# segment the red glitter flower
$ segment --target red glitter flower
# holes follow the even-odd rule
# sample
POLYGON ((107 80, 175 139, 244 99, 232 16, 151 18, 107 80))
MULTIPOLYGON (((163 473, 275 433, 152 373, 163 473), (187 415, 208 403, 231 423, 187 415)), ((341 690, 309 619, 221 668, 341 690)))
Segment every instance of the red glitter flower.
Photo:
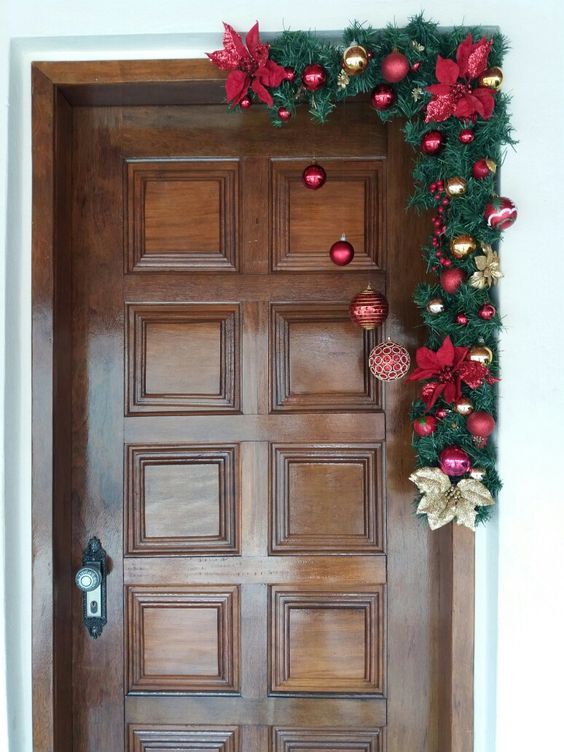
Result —
POLYGON ((471 33, 457 48, 456 62, 437 55, 436 76, 439 83, 426 87, 433 97, 427 106, 425 122, 446 120, 453 115, 461 119, 469 119, 479 115, 485 119, 489 119, 493 112, 495 102, 492 90, 485 87, 472 88, 472 83, 487 67, 492 41, 484 37, 474 44, 471 33))
POLYGON ((270 46, 260 41, 259 36, 258 21, 246 35, 246 48, 239 34, 228 24, 224 23, 224 49, 207 54, 211 61, 221 69, 231 71, 226 81, 226 92, 228 101, 233 105, 239 104, 247 94, 249 87, 255 92, 260 100, 272 107, 273 101, 272 96, 266 87, 278 87, 287 76, 286 69, 269 59, 270 46))

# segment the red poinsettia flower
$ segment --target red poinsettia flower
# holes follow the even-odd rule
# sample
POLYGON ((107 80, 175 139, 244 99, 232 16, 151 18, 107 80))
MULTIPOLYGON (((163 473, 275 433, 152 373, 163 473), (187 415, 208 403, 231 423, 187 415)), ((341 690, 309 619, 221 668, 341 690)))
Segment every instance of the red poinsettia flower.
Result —
POLYGON ((478 362, 465 360, 469 348, 454 346, 449 335, 447 336, 438 350, 435 352, 426 347, 419 347, 416 353, 416 369, 408 376, 408 381, 434 379, 425 385, 422 391, 422 397, 427 409, 431 408, 440 396, 448 403, 453 403, 462 397, 462 382, 472 388, 476 388, 486 381, 491 384, 497 381, 485 366, 478 362))
POLYGON ((251 28, 246 37, 246 48, 239 34, 228 24, 224 23, 224 49, 207 54, 211 61, 221 69, 231 71, 226 81, 226 92, 228 101, 233 105, 239 104, 247 94, 249 87, 256 93, 260 100, 271 106, 273 102, 272 96, 266 87, 277 87, 286 77, 286 70, 269 58, 270 45, 260 42, 258 22, 251 28))
POLYGON ((468 119, 479 115, 485 119, 489 119, 493 112, 495 102, 492 90, 485 87, 472 87, 472 83, 487 67, 492 41, 484 37, 474 44, 471 33, 458 47, 455 61, 437 56, 436 76, 439 83, 426 87, 433 97, 427 106, 425 122, 446 120, 453 115, 462 119, 468 119))

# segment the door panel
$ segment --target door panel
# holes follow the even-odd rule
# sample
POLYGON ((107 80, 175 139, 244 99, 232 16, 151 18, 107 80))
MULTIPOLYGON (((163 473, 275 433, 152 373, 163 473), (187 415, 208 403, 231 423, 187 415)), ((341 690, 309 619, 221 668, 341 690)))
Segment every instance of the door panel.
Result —
POLYGON ((342 115, 316 135, 315 151, 328 173, 328 182, 318 193, 304 189, 299 176, 311 159, 313 137, 309 126, 274 132, 258 110, 244 120, 215 106, 74 108, 73 134, 73 557, 77 564, 88 537, 98 535, 111 558, 108 580, 108 624, 100 640, 91 641, 80 621, 80 596, 76 592, 73 627, 74 751, 161 752, 166 749, 235 752, 357 752, 436 750, 438 674, 434 648, 436 593, 428 532, 413 524, 404 486, 405 437, 396 427, 403 393, 393 386, 386 395, 367 370, 368 352, 386 331, 365 332, 349 321, 348 302, 370 282, 389 296, 393 317, 401 317, 405 298, 396 249, 384 208, 399 205, 406 173, 388 154, 386 132, 351 102, 346 112, 351 138, 342 139, 342 115), (342 270, 328 262, 328 247, 344 230, 357 248, 354 262, 342 270))

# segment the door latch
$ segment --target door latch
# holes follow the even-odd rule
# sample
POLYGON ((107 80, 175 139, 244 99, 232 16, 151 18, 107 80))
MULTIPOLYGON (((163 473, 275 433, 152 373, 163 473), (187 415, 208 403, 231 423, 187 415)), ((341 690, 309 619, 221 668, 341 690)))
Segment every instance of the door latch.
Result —
POLYGON ((75 583, 82 592, 83 610, 83 618, 84 624, 91 636, 96 639, 102 634, 103 628, 107 624, 106 601, 106 576, 107 572, 106 553, 97 537, 93 537, 89 540, 82 557, 82 566, 75 575, 75 583))

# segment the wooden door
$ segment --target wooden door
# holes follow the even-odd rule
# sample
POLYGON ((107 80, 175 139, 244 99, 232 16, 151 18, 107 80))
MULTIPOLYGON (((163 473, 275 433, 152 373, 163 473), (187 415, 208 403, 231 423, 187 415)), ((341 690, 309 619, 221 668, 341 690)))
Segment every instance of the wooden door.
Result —
POLYGON ((412 345, 406 330, 414 316, 407 302, 420 268, 415 239, 406 230, 405 200, 410 190, 409 165, 398 130, 386 131, 361 103, 344 105, 326 127, 312 126, 302 117, 282 131, 273 130, 260 110, 229 116, 222 106, 74 107, 72 114, 72 560, 77 569, 87 539, 98 535, 112 560, 108 577, 108 624, 99 640, 91 640, 82 623, 79 591, 73 594, 72 611, 72 666, 73 752, 203 752, 412 752, 437 750, 441 690, 438 635, 438 560, 426 529, 413 519, 407 477, 411 463, 407 410, 410 394, 403 384, 384 389, 369 373, 366 362, 371 347, 389 333, 412 345), (391 320, 383 330, 367 333, 349 321, 348 302, 370 282, 389 296, 391 320), (333 267, 327 249, 344 231, 357 250, 351 266, 333 267), (327 184, 315 193, 302 186, 301 172, 314 156, 327 169, 327 184))

